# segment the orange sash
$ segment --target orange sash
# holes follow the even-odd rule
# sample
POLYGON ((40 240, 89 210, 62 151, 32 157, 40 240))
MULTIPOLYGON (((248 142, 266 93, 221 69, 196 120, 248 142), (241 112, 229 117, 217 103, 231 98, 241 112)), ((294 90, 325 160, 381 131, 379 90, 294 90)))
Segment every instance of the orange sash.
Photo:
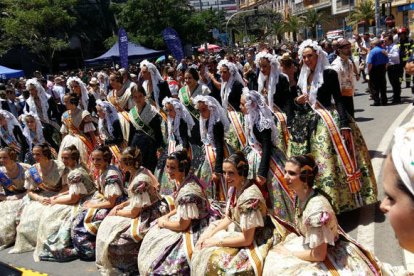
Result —
MULTIPOLYGON (((210 145, 205 145, 205 150, 207 159, 209 163, 211 172, 212 173, 214 172, 214 168, 216 161, 216 154, 212 146, 209 144, 210 145)), ((221 185, 221 187, 223 191, 222 193, 218 193, 219 199, 222 200, 227 200, 227 194, 228 188, 223 178, 220 179, 221 185)), ((224 157, 230 156, 229 155, 229 151, 226 145, 224 147, 224 157)))
MULTIPOLYGON (((280 168, 275 159, 272 155, 270 161, 269 168, 271 172, 287 195, 292 203, 294 202, 294 197, 293 193, 288 187, 285 179, 284 176, 283 170, 280 168)), ((258 155, 262 156, 262 154, 261 150, 257 149, 253 146, 252 145, 252 149, 255 150, 258 155)))
POLYGON ((228 106, 229 110, 228 113, 230 121, 236 131, 237 136, 240 143, 243 149, 247 144, 247 139, 243 129, 242 123, 241 123, 237 113, 233 107, 229 104, 228 106))
MULTIPOLYGON (((312 107, 316 113, 320 116, 324 123, 327 127, 336 152, 338 154, 341 164, 347 175, 347 180, 349 188, 352 194, 354 194, 355 202, 360 206, 362 206, 362 200, 360 194, 361 185, 360 181, 361 173, 357 168, 356 160, 355 155, 351 156, 350 152, 349 152, 341 135, 340 131, 334 121, 333 117, 329 112, 320 102, 316 102, 315 107, 312 107)), ((350 143, 353 148, 353 142, 350 138, 350 143)))
POLYGON ((274 104, 273 106, 272 113, 274 114, 281 126, 281 128, 283 132, 284 141, 286 146, 288 145, 289 137, 289 130, 288 132, 286 117, 277 105, 274 104))
POLYGON ((81 132, 74 124, 71 116, 70 111, 68 111, 66 116, 63 117, 65 122, 66 122, 67 127, 70 128, 73 133, 77 135, 80 139, 86 146, 88 151, 88 155, 94 150, 94 146, 93 143, 91 143, 85 135, 81 133, 81 132))

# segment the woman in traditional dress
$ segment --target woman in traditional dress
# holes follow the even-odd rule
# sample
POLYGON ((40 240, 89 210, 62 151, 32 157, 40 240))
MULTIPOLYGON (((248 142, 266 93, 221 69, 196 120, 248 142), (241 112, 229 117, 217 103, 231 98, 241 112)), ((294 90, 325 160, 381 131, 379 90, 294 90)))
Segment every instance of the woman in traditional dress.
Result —
POLYGON ((58 130, 59 130, 61 122, 61 114, 55 101, 45 90, 35 77, 34 79, 29 79, 26 83, 26 88, 30 94, 29 98, 26 100, 25 104, 24 113, 33 113, 38 115, 46 132, 50 134, 54 139, 59 140, 56 136, 59 136, 58 130))
POLYGON ((58 159, 61 160, 61 156, 63 149, 72 145, 75 145, 80 152, 81 156, 81 161, 86 164, 88 164, 88 160, 90 155, 93 150, 96 143, 94 131, 96 130, 89 112, 85 110, 82 110, 78 107, 79 103, 79 99, 75 93, 71 93, 64 96, 64 101, 67 111, 62 116, 62 123, 61 132, 64 137, 61 143, 58 156, 58 159))
POLYGON ((287 149, 289 137, 288 126, 294 115, 293 104, 293 100, 297 92, 291 93, 288 77, 282 73, 279 68, 280 66, 276 56, 266 52, 261 52, 256 55, 256 63, 260 70, 258 78, 258 92, 262 94, 276 119, 278 132, 278 146, 285 154, 287 149))
POLYGON ((287 236, 285 240, 270 251, 265 261, 263 275, 324 275, 330 272, 334 275, 380 275, 381 272, 374 258, 362 247, 351 240, 340 229, 333 209, 323 192, 313 188, 318 171, 318 167, 311 155, 303 155, 291 157, 286 163, 285 170, 285 178, 290 188, 296 192, 295 205, 295 221, 296 229, 291 228, 292 233, 287 236))
MULTIPOLYGON (((167 150, 165 153, 167 156, 178 150, 186 149, 190 153, 192 152, 192 148, 190 140, 191 136, 191 131, 195 124, 195 123, 191 115, 182 103, 178 99, 166 97, 163 101, 164 110, 167 114, 167 131, 168 135, 167 142, 168 140, 167 150)), ((165 171, 165 161, 162 163, 163 167, 158 169, 156 175, 160 183, 160 193, 166 195, 172 194, 175 189, 175 184, 169 181, 167 173, 165 171)), ((197 157, 191 156, 193 166, 197 157)))
POLYGON ((195 126, 192 130, 192 140, 193 144, 197 144, 201 145, 200 135, 199 130, 199 118, 200 116, 193 103, 192 99, 199 95, 209 95, 210 91, 207 86, 199 83, 200 78, 198 73, 196 69, 191 67, 192 68, 187 69, 184 75, 185 85, 179 91, 179 98, 180 100, 188 110, 193 117, 195 122, 195 126))
POLYGON ((307 40, 300 45, 299 53, 303 64, 298 83, 302 95, 295 98, 295 114, 292 124, 288 155, 297 155, 309 153, 313 155, 320 170, 316 180, 318 187, 329 195, 336 213, 348 211, 377 202, 377 188, 368 150, 359 128, 353 119, 347 114, 342 101, 339 81, 336 71, 328 68, 329 64, 326 54, 316 42, 307 40), (336 104, 331 104, 333 99, 336 104))
POLYGON ((62 162, 69 171, 67 178, 68 190, 51 197, 47 203, 49 204, 42 213, 42 217, 40 221, 37 237, 37 242, 34 257, 35 261, 43 260, 46 261, 69 261, 78 258, 73 246, 71 236, 70 236, 73 219, 77 214, 80 209, 80 204, 90 195, 96 190, 93 181, 84 164, 80 163, 80 153, 73 144, 72 146, 63 149, 62 156, 62 162))
POLYGON ((243 150, 246 145, 246 138, 244 134, 242 126, 243 124, 243 115, 240 109, 240 100, 244 86, 244 82, 235 64, 225 59, 220 61, 217 68, 221 76, 221 100, 223 108, 228 111, 228 116, 231 122, 229 132, 225 139, 234 150, 243 150))
POLYGON ((91 114, 96 114, 96 100, 94 95, 90 93, 88 93, 88 91, 87 87, 83 81, 77 77, 70 77, 67 81, 67 86, 70 90, 70 93, 72 93, 76 94, 79 99, 79 103, 78 106, 81 110, 85 110, 89 112, 91 114))
POLYGON ((204 275, 222 275, 226 274, 249 275, 260 275, 263 268, 264 260, 271 246, 280 242, 287 232, 280 224, 276 230, 272 221, 267 211, 266 202, 260 190, 254 182, 247 179, 249 171, 249 165, 242 152, 237 152, 224 160, 223 165, 223 173, 225 180, 231 191, 231 196, 228 200, 226 214, 225 218, 211 225, 202 235, 197 243, 196 248, 191 264, 191 269, 194 275, 199 275, 201 272, 204 275), (256 253, 259 257, 255 258, 256 253))
POLYGON ((24 162, 26 154, 29 148, 29 146, 25 136, 23 134, 21 126, 15 116, 11 113, 5 110, 0 110, 0 143, 2 147, 10 147, 14 149, 18 154, 18 160, 24 162))
POLYGON ((203 152, 204 159, 197 170, 196 175, 204 182, 207 187, 207 195, 213 199, 220 201, 226 201, 227 193, 227 188, 222 177, 222 164, 226 153, 228 156, 229 149, 225 141, 225 134, 229 129, 229 122, 226 110, 220 105, 216 99, 210 96, 199 96, 194 97, 193 102, 200 114, 200 121, 199 128, 201 139, 204 145, 203 152))
POLYGON ((28 190, 27 195, 23 200, 23 204, 19 223, 17 227, 17 232, 16 241, 11 253, 20 253, 34 250, 36 245, 39 224, 43 214, 46 209, 45 205, 50 204, 50 198, 60 192, 66 191, 67 187, 64 179, 67 171, 63 163, 52 159, 52 154, 49 145, 44 143, 33 147, 33 157, 36 163, 25 172, 25 188, 28 190))
POLYGON ((26 170, 31 166, 26 164, 17 162, 17 153, 12 147, 7 147, 0 149, 0 184, 3 191, 0 195, 0 249, 6 248, 15 242, 17 219, 19 208, 22 203, 22 199, 26 194, 26 190, 24 186, 25 174, 26 170))
POLYGON ((138 266, 140 275, 190 275, 190 262, 194 247, 203 230, 207 227, 210 221, 208 202, 200 182, 194 175, 189 174, 190 168, 190 161, 188 158, 187 152, 184 150, 175 152, 168 156, 166 166, 167 172, 172 181, 176 181, 177 189, 174 195, 174 199, 175 209, 166 215, 158 219, 158 223, 151 228, 146 235, 141 245, 138 257, 138 266))
POLYGON ((127 188, 129 199, 113 208, 109 214, 100 225, 97 236, 96 256, 96 263, 101 273, 105 275, 118 275, 123 274, 134 275, 138 273, 137 261, 138 253, 142 240, 152 224, 157 219, 170 211, 170 207, 167 200, 162 198, 157 191, 159 184, 153 175, 145 168, 141 166, 142 162, 142 155, 140 149, 128 147, 122 153, 121 165, 128 178, 124 181, 129 183, 127 188))
POLYGON ((23 122, 24 126, 23 130, 23 134, 26 138, 28 142, 29 150, 26 155, 25 162, 30 164, 34 164, 35 162, 32 155, 32 150, 33 146, 39 144, 47 142, 51 147, 52 153, 55 159, 57 156, 57 152, 59 147, 54 140, 52 136, 45 133, 45 129, 43 128, 42 123, 39 118, 36 114, 30 112, 22 115, 20 120, 23 122))
POLYGON ((85 260, 95 260, 96 235, 100 224, 114 206, 120 203, 124 200, 123 194, 122 174, 115 166, 111 165, 112 155, 110 149, 106 146, 100 146, 92 152, 91 158, 93 166, 97 171, 96 185, 97 190, 91 199, 86 201, 82 204, 82 209, 74 219, 71 234, 73 244, 80 259, 85 260))
POLYGON ((136 85, 128 85, 128 83, 124 83, 124 80, 122 76, 119 72, 112 72, 109 77, 109 82, 112 89, 108 94, 107 98, 110 103, 118 110, 119 116, 123 136, 129 143, 130 133, 130 120, 128 116, 128 112, 133 108, 134 104, 132 97, 132 88, 135 87, 136 89, 136 85))
POLYGON ((129 113, 129 119, 133 127, 131 130, 131 138, 129 142, 130 146, 139 148, 142 152, 143 160, 143 166, 152 171, 153 172, 157 164, 157 151, 163 146, 163 138, 161 130, 161 117, 155 107, 145 101, 146 92, 142 86, 132 88, 132 98, 135 104, 129 113))
POLYGON ((143 81, 142 85, 146 92, 147 99, 150 99, 150 103, 155 105, 158 111, 162 108, 162 103, 164 98, 172 96, 167 82, 163 79, 156 66, 152 63, 147 60, 143 60, 140 64, 140 74, 139 78, 143 81))
POLYGON ((245 116, 245 129, 248 142, 248 146, 246 150, 249 163, 249 179, 254 179, 259 186, 269 199, 269 209, 273 209, 274 214, 285 220, 291 221, 293 218, 292 214, 293 206, 293 198, 284 180, 283 174, 283 170, 285 159, 285 155, 277 146, 278 132, 269 107, 265 102, 265 98, 256 91, 250 91, 245 87, 241 100, 241 109, 245 116))
POLYGON ((120 122, 118 113, 114 106, 110 103, 105 101, 98 100, 96 101, 97 107, 96 105, 97 113, 99 118, 98 125, 99 139, 100 137, 101 144, 108 146, 116 160, 117 163, 119 163, 122 149, 126 146, 126 140, 123 135, 120 122))

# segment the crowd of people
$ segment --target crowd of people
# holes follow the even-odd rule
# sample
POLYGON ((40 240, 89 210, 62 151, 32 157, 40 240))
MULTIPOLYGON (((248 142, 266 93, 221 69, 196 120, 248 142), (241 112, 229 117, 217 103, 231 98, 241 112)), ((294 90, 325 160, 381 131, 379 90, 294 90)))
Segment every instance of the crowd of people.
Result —
MULTIPOLYGON (((277 54, 271 48, 264 46, 248 49, 245 60, 232 54, 184 59, 178 62, 170 59, 161 67, 146 60, 128 69, 106 68, 100 71, 65 73, 46 80, 38 71, 32 79, 10 80, 5 87, 0 113, 0 183, 3 191, 0 197, 0 249, 11 247, 10 253, 33 252, 34 261, 94 260, 102 275, 199 275, 233 274, 260 275, 324 275, 330 272, 335 275, 402 275, 404 268, 385 265, 340 229, 336 215, 378 202, 376 181, 365 141, 354 119, 353 95, 355 90, 354 79, 360 73, 351 58, 351 42, 344 39, 337 42, 337 57, 333 58, 315 41, 305 40, 297 49, 297 56, 287 51, 277 54)), ((414 203, 412 155, 414 125, 398 130, 395 146, 386 162, 384 185, 387 196, 380 207, 387 213, 401 246, 414 252, 414 241, 411 233, 414 203)))

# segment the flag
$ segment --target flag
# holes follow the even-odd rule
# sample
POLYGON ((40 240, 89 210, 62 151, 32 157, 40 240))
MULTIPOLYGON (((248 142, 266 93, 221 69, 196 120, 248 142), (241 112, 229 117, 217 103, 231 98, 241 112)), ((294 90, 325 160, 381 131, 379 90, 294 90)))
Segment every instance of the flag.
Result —
POLYGON ((122 28, 120 28, 118 34, 119 54, 120 60, 120 64, 122 68, 128 69, 128 39, 126 31, 122 28))
POLYGON ((184 58, 184 54, 181 41, 176 31, 172 28, 168 27, 162 31, 164 42, 165 42, 169 50, 172 54, 176 60, 180 61, 184 58))

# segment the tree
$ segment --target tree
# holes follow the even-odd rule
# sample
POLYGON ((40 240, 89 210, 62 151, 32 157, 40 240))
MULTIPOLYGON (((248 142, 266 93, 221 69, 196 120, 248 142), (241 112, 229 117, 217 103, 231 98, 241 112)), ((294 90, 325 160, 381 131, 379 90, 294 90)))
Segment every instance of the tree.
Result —
POLYGON ((23 1, 7 0, 2 0, 2 15, 0 18, 0 26, 2 30, 2 40, 9 46, 23 46, 39 58, 39 63, 46 66, 52 71, 53 59, 56 52, 69 47, 68 32, 77 19, 69 13, 71 9, 77 2, 77 0, 27 0, 23 1))
POLYGON ((183 23, 187 22, 191 12, 186 0, 129 0, 125 3, 113 3, 112 5, 117 21, 119 27, 124 27, 128 34, 128 35, 131 40, 152 48, 159 49, 164 48, 164 44, 162 36, 162 31, 167 27, 172 27, 180 34, 182 33, 183 23))
POLYGON ((293 41, 296 42, 297 40, 297 34, 302 26, 303 25, 303 21, 301 17, 297 16, 292 16, 288 15, 284 22, 284 29, 287 33, 288 32, 290 38, 290 33, 292 33, 293 37, 293 41))
POLYGON ((375 20, 375 15, 374 2, 371 0, 362 0, 355 8, 353 12, 349 18, 349 21, 350 25, 357 25, 363 22, 364 30, 364 32, 366 32, 370 23, 371 22, 375 20))
POLYGON ((316 38, 316 31, 317 25, 321 24, 328 21, 328 16, 322 12, 318 11, 315 9, 308 9, 307 11, 301 18, 305 26, 310 27, 311 29, 312 38, 316 38))
MULTIPOLYGON (((119 27, 123 27, 128 33, 129 39, 146 46, 157 49, 164 49, 165 47, 162 35, 162 31, 167 27, 174 28, 184 41, 193 44, 198 44, 206 42, 206 38, 211 37, 210 31, 214 28, 220 28, 224 19, 224 15, 223 11, 210 10, 198 11, 194 11, 188 4, 188 0, 129 0, 124 3, 113 3, 112 6, 119 27)), ((107 45, 116 40, 116 35, 106 41, 107 45)))

